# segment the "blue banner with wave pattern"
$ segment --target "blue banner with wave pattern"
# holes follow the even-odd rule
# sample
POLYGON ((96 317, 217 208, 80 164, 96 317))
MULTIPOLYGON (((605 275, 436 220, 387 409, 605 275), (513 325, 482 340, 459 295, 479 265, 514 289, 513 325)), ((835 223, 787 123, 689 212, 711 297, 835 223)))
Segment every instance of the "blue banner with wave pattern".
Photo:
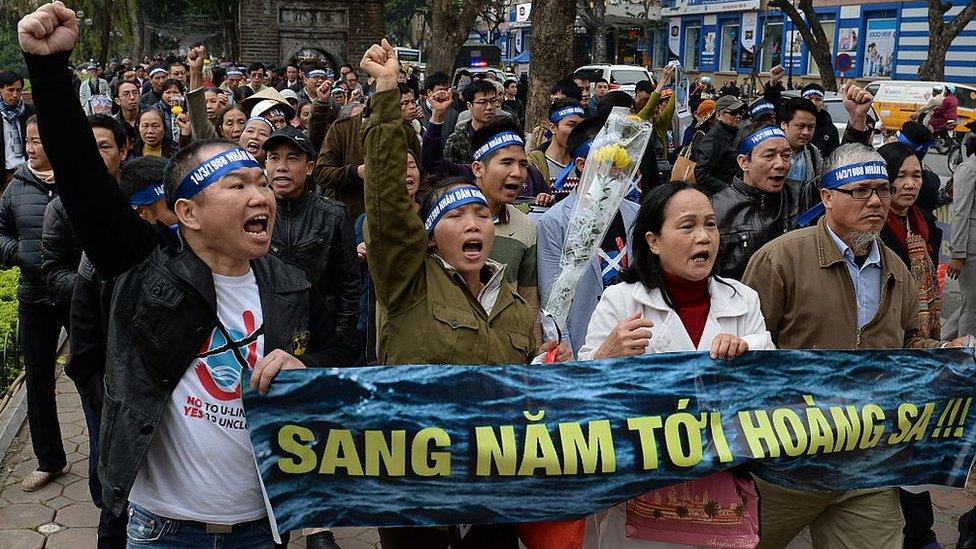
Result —
POLYGON ((652 490, 740 465, 768 481, 809 490, 842 490, 886 486, 933 484, 963 487, 974 456, 975 429, 971 418, 976 376, 971 349, 921 351, 754 351, 730 362, 711 360, 706 353, 689 352, 543 366, 410 366, 284 371, 275 379, 267 395, 245 392, 246 417, 257 463, 280 531, 323 526, 403 526, 527 522, 581 517, 652 490))

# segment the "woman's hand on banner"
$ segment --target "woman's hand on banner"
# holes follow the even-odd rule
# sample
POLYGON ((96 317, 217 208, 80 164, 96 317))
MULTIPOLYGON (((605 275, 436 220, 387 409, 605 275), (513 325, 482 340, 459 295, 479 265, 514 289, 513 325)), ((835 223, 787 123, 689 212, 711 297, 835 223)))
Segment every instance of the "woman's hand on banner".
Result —
POLYGON ((652 337, 651 329, 654 325, 652 321, 641 318, 641 312, 636 312, 619 323, 615 327, 593 355, 593 359, 611 358, 641 355, 645 353, 652 337))
POLYGON ((739 356, 748 351, 748 345, 746 341, 732 334, 720 334, 713 340, 710 351, 710 358, 717 359, 731 360, 739 356))

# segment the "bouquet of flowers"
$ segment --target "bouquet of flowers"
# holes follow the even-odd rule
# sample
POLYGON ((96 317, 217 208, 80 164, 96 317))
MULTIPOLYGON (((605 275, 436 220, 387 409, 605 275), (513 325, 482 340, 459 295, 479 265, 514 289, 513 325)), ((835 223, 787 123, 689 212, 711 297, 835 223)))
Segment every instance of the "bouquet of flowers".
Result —
POLYGON ((637 171, 638 165, 652 135, 651 123, 630 115, 626 109, 618 107, 614 109, 606 123, 592 143, 577 190, 578 196, 570 221, 560 261, 560 271, 542 311, 546 339, 559 339, 559 334, 564 333, 578 281, 599 247, 637 171))

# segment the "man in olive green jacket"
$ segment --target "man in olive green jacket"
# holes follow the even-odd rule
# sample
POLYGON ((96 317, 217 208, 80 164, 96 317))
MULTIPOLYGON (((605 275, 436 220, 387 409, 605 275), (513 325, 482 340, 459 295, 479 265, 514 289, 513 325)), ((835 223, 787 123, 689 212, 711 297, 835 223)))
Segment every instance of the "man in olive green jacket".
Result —
MULTIPOLYGON (((350 219, 357 219, 364 211, 364 193, 363 189, 365 172, 364 156, 362 135, 363 115, 356 115, 337 119, 327 131, 313 173, 314 182, 324 189, 325 196, 332 198, 346 205, 350 219)), ((421 147, 416 132, 400 115, 400 129, 405 135, 406 142, 417 158, 421 157, 421 147)), ((401 112, 397 102, 397 113, 401 112)))

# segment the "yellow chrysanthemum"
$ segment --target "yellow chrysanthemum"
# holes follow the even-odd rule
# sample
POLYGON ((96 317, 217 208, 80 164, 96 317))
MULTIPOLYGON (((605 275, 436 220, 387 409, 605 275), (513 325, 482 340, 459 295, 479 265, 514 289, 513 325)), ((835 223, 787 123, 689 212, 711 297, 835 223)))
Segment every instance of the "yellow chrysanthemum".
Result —
POLYGON ((612 144, 599 148, 595 154, 595 159, 599 162, 612 162, 614 168, 620 169, 624 169, 628 167, 632 164, 632 160, 624 147, 617 144, 612 144))
POLYGON ((173 106, 171 109, 171 113, 175 116, 177 116, 183 113, 183 109, 178 104, 177 106, 173 106))

